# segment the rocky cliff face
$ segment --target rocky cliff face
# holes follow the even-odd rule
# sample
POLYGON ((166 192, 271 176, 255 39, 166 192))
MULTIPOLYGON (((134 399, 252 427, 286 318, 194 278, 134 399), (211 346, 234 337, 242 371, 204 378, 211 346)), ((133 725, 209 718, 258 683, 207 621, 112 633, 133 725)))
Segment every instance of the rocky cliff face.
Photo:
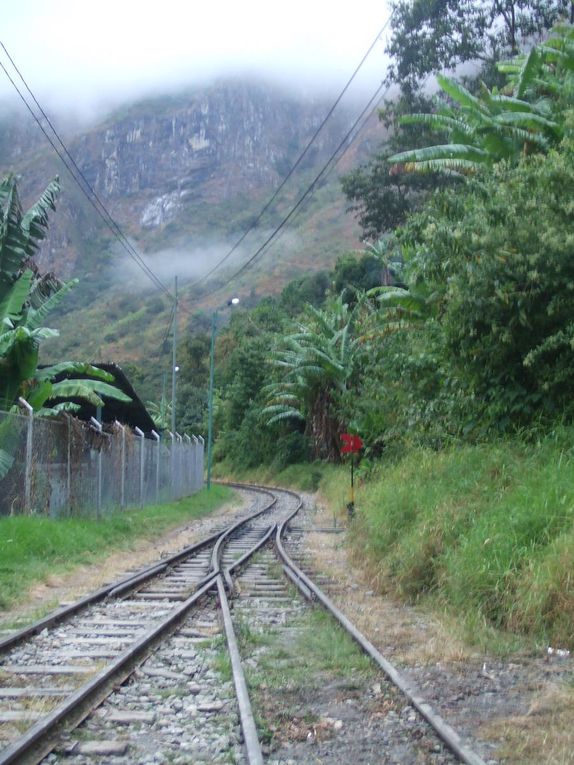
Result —
MULTIPOLYGON (((172 97, 152 99, 127 108, 109 117, 106 121, 69 139, 67 143, 82 172, 116 219, 145 248, 152 250, 217 227, 223 219, 229 234, 235 215, 244 218, 277 186, 323 118, 329 104, 304 100, 264 84, 227 81, 172 97)), ((41 256, 43 268, 64 267, 65 277, 76 270, 76 260, 85 242, 103 229, 63 169, 59 170, 64 188, 54 231, 41 256)), ((12 169, 22 172, 24 188, 30 198, 54 175, 54 160, 50 149, 43 148, 41 132, 26 120, 0 120, 0 171, 12 169)), ((309 172, 330 153, 346 129, 349 119, 343 114, 329 121, 329 125, 303 163, 309 172)))

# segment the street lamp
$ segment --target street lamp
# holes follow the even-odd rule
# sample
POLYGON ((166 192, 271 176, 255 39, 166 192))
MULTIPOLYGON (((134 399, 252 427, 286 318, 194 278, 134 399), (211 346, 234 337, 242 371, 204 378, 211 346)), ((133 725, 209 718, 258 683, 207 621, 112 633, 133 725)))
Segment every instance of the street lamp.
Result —
MULTIPOLYGON (((208 432, 207 455, 207 489, 211 489, 212 448, 213 442, 213 404, 214 382, 214 358, 215 346, 216 328, 218 308, 212 314, 210 358, 210 374, 208 398, 208 432)), ((232 297, 223 307, 237 305, 241 300, 237 297, 232 297)))

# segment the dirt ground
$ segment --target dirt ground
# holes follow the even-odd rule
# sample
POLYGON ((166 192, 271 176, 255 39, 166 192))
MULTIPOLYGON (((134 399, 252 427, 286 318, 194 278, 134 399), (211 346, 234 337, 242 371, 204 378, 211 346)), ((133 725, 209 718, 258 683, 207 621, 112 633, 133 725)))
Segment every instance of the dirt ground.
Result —
MULTIPOLYGON (((474 742, 486 761, 516 765, 564 765, 574 762, 574 663, 572 658, 560 659, 543 655, 515 655, 508 659, 486 656, 467 647, 440 619, 376 593, 365 574, 350 562, 344 533, 311 532, 306 540, 314 571, 328 575, 335 585, 330 592, 332 599, 390 661, 404 672, 453 727, 474 742)), ((128 571, 136 570, 206 536, 226 517, 236 513, 249 502, 240 494, 237 500, 224 506, 210 516, 173 530, 156 539, 136 542, 132 550, 116 552, 98 564, 82 566, 63 576, 53 576, 33 588, 18 606, 1 615, 0 625, 37 617, 39 613, 77 599, 105 583, 118 579, 128 571)), ((312 525, 319 528, 332 526, 332 511, 315 496, 307 499, 312 506, 312 525)))

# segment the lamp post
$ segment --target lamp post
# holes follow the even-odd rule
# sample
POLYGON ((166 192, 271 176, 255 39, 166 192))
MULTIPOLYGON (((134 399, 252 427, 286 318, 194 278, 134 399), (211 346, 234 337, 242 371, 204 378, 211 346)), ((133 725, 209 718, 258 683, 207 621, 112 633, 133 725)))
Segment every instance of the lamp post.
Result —
MULTIPOLYGON (((208 398, 208 433, 207 456, 207 489, 211 489, 212 448, 213 444, 213 405, 214 383, 214 365, 215 343, 218 308, 212 314, 211 334, 210 357, 210 372, 208 398)), ((226 303, 227 306, 237 305, 241 301, 235 296, 226 303)))

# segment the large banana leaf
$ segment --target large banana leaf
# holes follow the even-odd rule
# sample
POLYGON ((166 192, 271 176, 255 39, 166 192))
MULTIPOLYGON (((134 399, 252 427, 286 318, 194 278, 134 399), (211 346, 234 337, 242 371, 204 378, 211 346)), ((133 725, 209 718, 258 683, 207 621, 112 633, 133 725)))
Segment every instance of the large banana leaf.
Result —
POLYGON ((475 170, 478 165, 487 164, 491 161, 491 157, 487 151, 476 147, 464 144, 445 144, 436 146, 431 146, 420 149, 410 150, 398 153, 389 158, 389 162, 405 165, 406 171, 423 171, 453 169, 459 171, 475 170))
POLYGON ((39 246, 39 242, 47 236, 50 211, 56 211, 55 202, 60 190, 59 179, 56 177, 46 188, 40 198, 26 213, 21 220, 21 228, 24 234, 25 240, 25 246, 29 255, 34 255, 39 246))
POLYGON ((456 118, 452 116, 440 113, 431 113, 427 114, 421 113, 415 113, 406 115, 400 118, 400 125, 424 124, 437 131, 456 132, 469 136, 474 135, 475 131, 474 127, 464 120, 456 118))
POLYGON ((23 246, 22 232, 19 227, 22 214, 22 210, 17 190, 14 176, 9 176, 0 183, 0 274, 11 277, 17 273, 28 256, 23 246))
POLYGON ((443 75, 439 74, 437 80, 442 90, 454 101, 461 107, 467 110, 471 113, 480 113, 484 115, 488 115, 488 110, 484 103, 478 98, 472 94, 465 88, 454 80, 443 75))
POLYGON ((53 384, 52 389, 52 399, 71 399, 78 398, 87 401, 96 406, 103 406, 104 402, 100 396, 104 396, 121 401, 128 402, 132 399, 117 388, 107 383, 100 380, 81 379, 66 379, 53 384))
POLYGON ((39 328, 42 324, 48 315, 62 300, 69 291, 79 282, 76 278, 63 285, 54 293, 44 300, 38 308, 29 308, 27 316, 27 326, 31 329, 39 328))
POLYGON ((69 374, 86 374, 93 378, 101 380, 105 382, 113 382, 114 378, 112 374, 90 364, 85 362, 78 362, 66 361, 47 367, 38 370, 35 377, 38 381, 47 380, 52 380, 60 374, 64 373, 69 374))
POLYGON ((24 305, 28 297, 33 277, 32 271, 28 269, 14 282, 0 301, 0 333, 3 327, 13 328, 15 322, 17 322, 21 317, 24 305))
POLYGON ((0 274, 4 277, 1 281, 4 285, 19 272, 26 259, 34 255, 38 249, 39 243, 47 234, 49 211, 55 209, 55 201, 59 191, 59 183, 57 178, 50 183, 36 204, 23 214, 17 190, 15 177, 11 174, 0 183, 0 274))

